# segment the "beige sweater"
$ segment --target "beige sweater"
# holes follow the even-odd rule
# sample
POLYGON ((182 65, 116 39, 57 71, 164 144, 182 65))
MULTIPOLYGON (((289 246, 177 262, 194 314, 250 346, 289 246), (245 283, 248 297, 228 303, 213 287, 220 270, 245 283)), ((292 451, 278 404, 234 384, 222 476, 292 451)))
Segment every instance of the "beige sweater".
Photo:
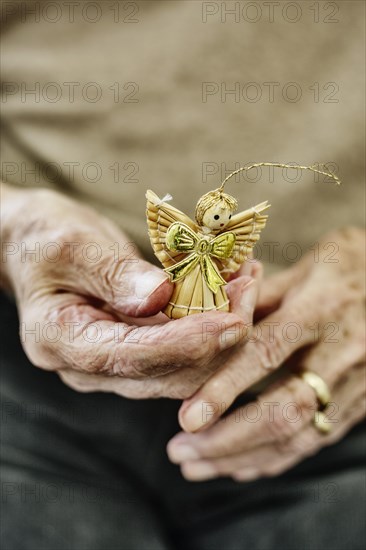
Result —
POLYGON ((363 39, 364 3, 356 1, 329 3, 300 1, 271 7, 257 1, 258 10, 249 2, 226 2, 226 9, 234 8, 234 14, 225 13, 222 2, 170 1, 156 2, 99 2, 100 11, 81 2, 71 10, 61 1, 58 10, 42 3, 31 13, 32 2, 13 2, 13 14, 6 14, 2 53, 4 135, 2 157, 3 178, 18 185, 52 186, 91 204, 118 222, 151 260, 152 254, 146 231, 145 192, 148 187, 160 195, 171 192, 174 206, 192 215, 198 197, 219 185, 226 172, 248 162, 268 161, 313 164, 318 161, 332 162, 344 183, 340 188, 306 174, 296 181, 296 172, 276 172, 275 178, 264 168, 259 182, 249 181, 258 176, 255 172, 230 183, 226 189, 238 198, 241 210, 267 199, 273 204, 257 255, 267 262, 269 271, 286 264, 313 245, 326 231, 343 225, 363 223, 364 67, 363 39), (270 257, 270 249, 275 250, 274 262, 270 257))

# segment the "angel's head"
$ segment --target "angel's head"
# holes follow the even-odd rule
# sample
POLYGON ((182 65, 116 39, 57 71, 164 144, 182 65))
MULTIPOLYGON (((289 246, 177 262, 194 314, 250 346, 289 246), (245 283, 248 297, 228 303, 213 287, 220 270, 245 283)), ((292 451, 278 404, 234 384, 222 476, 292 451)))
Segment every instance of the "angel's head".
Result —
POLYGON ((209 192, 201 197, 198 202, 196 207, 195 216, 197 222, 199 226, 204 226, 212 230, 223 230, 229 222, 233 213, 238 208, 237 200, 233 197, 219 190, 215 190, 209 192))

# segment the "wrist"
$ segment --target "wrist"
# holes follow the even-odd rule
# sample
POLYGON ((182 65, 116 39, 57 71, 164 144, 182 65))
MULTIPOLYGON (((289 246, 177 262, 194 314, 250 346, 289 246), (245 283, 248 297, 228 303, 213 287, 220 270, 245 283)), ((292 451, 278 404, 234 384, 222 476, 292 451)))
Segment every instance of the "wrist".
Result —
POLYGON ((24 217, 24 213, 22 212, 34 191, 35 190, 23 189, 18 188, 2 182, 0 183, 1 197, 1 220, 0 233, 1 241, 4 242, 14 241, 17 239, 22 238, 21 236, 24 232, 22 228, 24 217))
POLYGON ((24 235, 24 229, 23 229, 25 217, 24 213, 27 202, 30 200, 30 195, 35 191, 26 189, 19 189, 13 186, 0 182, 1 206, 1 218, 0 231, 1 253, 1 267, 0 288, 7 290, 12 290, 12 267, 17 260, 15 256, 19 257, 20 243, 24 235))

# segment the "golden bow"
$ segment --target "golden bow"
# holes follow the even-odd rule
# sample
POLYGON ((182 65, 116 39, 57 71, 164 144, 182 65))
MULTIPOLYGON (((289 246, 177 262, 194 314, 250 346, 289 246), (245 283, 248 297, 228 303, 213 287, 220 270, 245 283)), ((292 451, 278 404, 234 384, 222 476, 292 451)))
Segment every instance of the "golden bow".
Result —
POLYGON ((231 232, 225 232, 212 239, 205 237, 201 237, 185 224, 181 222, 175 222, 169 227, 166 237, 166 245, 169 250, 185 253, 190 253, 188 257, 168 268, 164 269, 170 276, 172 282, 178 281, 186 276, 200 263, 203 275, 209 289, 216 294, 220 286, 226 284, 210 256, 218 258, 230 258, 236 239, 235 234, 231 232))

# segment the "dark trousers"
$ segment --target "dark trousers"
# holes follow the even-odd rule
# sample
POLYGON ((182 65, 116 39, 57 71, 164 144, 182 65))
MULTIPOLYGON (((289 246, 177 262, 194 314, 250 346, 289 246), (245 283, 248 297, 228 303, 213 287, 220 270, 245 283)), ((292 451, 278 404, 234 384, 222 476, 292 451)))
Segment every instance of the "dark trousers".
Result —
POLYGON ((341 443, 326 449, 280 477, 240 484, 227 478, 199 483, 186 482, 181 476, 179 469, 168 461, 165 450, 169 438, 179 430, 176 418, 179 402, 162 399, 135 401, 108 394, 96 393, 84 394, 75 392, 63 384, 55 373, 46 372, 31 365, 21 348, 18 335, 18 323, 15 306, 1 294, 1 336, 2 354, 1 377, 2 412, 2 508, 1 541, 3 550, 178 550, 316 550, 320 549, 361 550, 365 545, 365 478, 364 474, 365 450, 364 426, 357 426, 341 443))

